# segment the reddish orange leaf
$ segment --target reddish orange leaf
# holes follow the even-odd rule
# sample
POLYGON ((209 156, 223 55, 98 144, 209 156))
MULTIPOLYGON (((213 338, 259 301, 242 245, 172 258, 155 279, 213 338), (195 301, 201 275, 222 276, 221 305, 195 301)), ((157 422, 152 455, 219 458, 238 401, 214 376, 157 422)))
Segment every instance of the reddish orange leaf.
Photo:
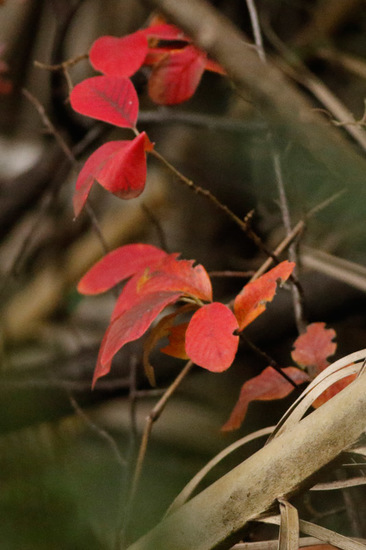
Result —
POLYGON ((110 36, 103 36, 97 39, 93 44, 89 53, 89 59, 93 67, 98 70, 109 76, 129 77, 133 75, 143 64, 148 51, 148 42, 145 33, 138 31, 134 33, 121 38, 110 36))
POLYGON ((357 376, 357 374, 352 374, 340 380, 325 390, 313 403, 313 407, 317 408, 333 397, 351 383, 357 376))
POLYGON ((336 334, 333 329, 326 329, 325 323, 319 322, 308 325, 305 333, 301 334, 294 343, 294 349, 291 354, 294 361, 302 367, 315 367, 317 374, 329 365, 327 358, 335 353, 337 344, 332 341, 336 334))
POLYGON ((77 288, 80 293, 89 295, 105 292, 123 280, 128 278, 150 266, 158 262, 162 259, 167 256, 166 252, 152 245, 146 244, 129 244, 118 248, 107 254, 88 271, 80 281, 77 288))
POLYGON ((185 345, 186 331, 189 323, 183 323, 175 326, 171 326, 168 330, 168 334, 169 344, 166 346, 160 349, 160 351, 170 356, 180 359, 190 359, 186 352, 185 345))
POLYGON ((100 359, 100 369, 109 364, 114 356, 125 344, 141 337, 146 331, 162 310, 168 305, 180 299, 181 293, 169 291, 155 292, 142 296, 139 302, 114 319, 107 330, 106 337, 100 359))
POLYGON ((148 87, 149 95, 154 102, 166 105, 177 104, 187 100, 193 95, 199 83, 205 69, 206 61, 206 55, 193 46, 187 46, 181 49, 172 50, 160 59, 158 63, 154 65, 149 81, 148 87))
POLYGON ((117 141, 105 143, 94 152, 86 162, 77 179, 73 201, 75 216, 78 216, 84 206, 94 181, 96 181, 108 191, 121 198, 126 200, 139 196, 144 189, 146 178, 146 163, 145 146, 147 142, 145 132, 130 141, 117 141))
MULTIPOLYGON (((293 391, 294 387, 283 377, 275 370, 271 367, 266 367, 261 374, 248 380, 242 387, 238 401, 233 410, 228 421, 224 425, 221 429, 224 431, 231 431, 240 427, 245 417, 249 405, 251 401, 260 400, 264 401, 284 398, 293 391)), ((295 367, 288 367, 282 369, 296 384, 300 384, 309 380, 308 374, 295 367)))
POLYGON ((138 283, 138 293, 149 293, 162 290, 179 291, 183 294, 190 295, 202 300, 208 301, 212 301, 212 288, 210 279, 204 267, 199 264, 193 267, 194 261, 190 260, 178 260, 175 254, 170 254, 164 258, 160 264, 146 271, 141 277, 138 283))
POLYGON ((272 301, 276 291, 278 280, 285 282, 291 274, 295 266, 293 262, 284 261, 279 264, 256 280, 247 284, 237 296, 234 303, 234 312, 238 322, 240 331, 241 331, 262 313, 266 310, 266 303, 272 301))
POLYGON ((215 302, 202 307, 193 315, 186 332, 186 353, 193 362, 202 367, 213 372, 222 372, 230 367, 235 357, 237 350, 239 341, 239 337, 233 334, 239 328, 235 317, 231 310, 223 304, 215 302))
POLYGON ((205 70, 206 70, 217 73, 222 75, 226 75, 227 74, 225 70, 215 61, 211 59, 206 59, 205 70))
MULTIPOLYGON (((151 385, 155 385, 155 378, 153 366, 150 364, 149 355, 159 340, 169 335, 171 331, 175 332, 175 329, 179 329, 182 325, 174 327, 173 324, 177 316, 197 308, 195 306, 190 304, 186 304, 173 313, 165 316, 152 328, 144 343, 143 350, 143 361, 145 372, 149 380, 151 385)), ((184 352, 184 333, 183 336, 183 348, 180 355, 176 355, 176 353, 167 353, 177 358, 188 359, 184 352)))
POLYGON ((138 113, 138 98, 134 86, 128 78, 113 76, 96 76, 85 80, 75 86, 70 95, 70 100, 72 108, 79 113, 100 120, 107 122, 120 127, 134 128, 136 124, 138 113))

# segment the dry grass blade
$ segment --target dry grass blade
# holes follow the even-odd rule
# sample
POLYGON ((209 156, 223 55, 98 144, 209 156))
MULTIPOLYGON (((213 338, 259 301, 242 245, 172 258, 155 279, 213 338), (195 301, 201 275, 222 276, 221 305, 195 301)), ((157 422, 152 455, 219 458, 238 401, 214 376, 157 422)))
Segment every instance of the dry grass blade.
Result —
POLYGON ((288 410, 279 422, 269 438, 269 441, 286 431, 296 423, 299 422, 316 398, 330 386, 345 377, 359 372, 366 357, 366 350, 364 349, 344 357, 330 365, 319 374, 309 385, 288 410))
MULTIPOLYGON (((313 475, 336 458, 341 452, 355 443, 365 429, 366 401, 366 377, 361 376, 327 402, 280 436, 276 438, 164 519, 148 533, 129 547, 130 550, 150 550, 155 547, 161 550, 169 550, 178 548, 182 550, 208 550, 240 540, 243 528, 248 522, 256 519, 273 506, 279 497, 287 497, 298 492, 313 475)), ((366 550, 362 544, 352 542, 353 546, 351 550, 366 550)), ((344 536, 342 548, 350 549, 344 543, 344 536)))
POLYGON ((299 521, 297 509, 284 499, 278 499, 280 507, 280 515, 281 519, 280 528, 278 550, 298 550, 299 546, 299 521))
POLYGON ((204 478, 220 461, 239 448, 248 443, 254 440, 267 435, 273 431, 275 427, 271 426, 257 431, 246 436, 240 439, 224 449, 212 459, 195 475, 174 500, 168 509, 166 515, 170 514, 189 500, 193 493, 204 478))
POLYGON ((335 532, 325 528, 303 520, 300 520, 300 531, 308 535, 313 536, 327 543, 337 547, 343 550, 366 550, 366 545, 353 539, 346 537, 335 532))
POLYGON ((316 484, 315 486, 310 489, 313 491, 322 491, 335 490, 353 487, 362 485, 366 485, 366 477, 360 476, 361 477, 350 478, 350 479, 321 483, 316 484))
MULTIPOLYGON (((239 543, 233 546, 230 550, 278 550, 278 540, 266 540, 264 541, 239 543)), ((298 547, 300 548, 312 546, 326 544, 314 537, 303 537, 299 539, 299 543, 298 547)))
MULTIPOLYGON (((339 534, 330 530, 307 521, 299 519, 299 528, 301 532, 317 539, 323 542, 337 547, 343 550, 366 550, 366 545, 359 541, 339 534)), ((281 516, 277 515, 278 516, 273 516, 259 520, 261 523, 265 523, 277 525, 281 525, 281 516)))

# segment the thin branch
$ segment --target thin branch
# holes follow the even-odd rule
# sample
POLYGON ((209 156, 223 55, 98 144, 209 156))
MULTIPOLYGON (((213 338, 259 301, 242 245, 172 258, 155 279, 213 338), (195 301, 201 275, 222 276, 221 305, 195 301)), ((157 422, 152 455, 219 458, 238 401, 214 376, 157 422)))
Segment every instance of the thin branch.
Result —
POLYGON ((77 64, 82 60, 85 60, 89 58, 89 54, 84 53, 73 58, 67 60, 59 64, 55 64, 53 65, 43 63, 36 60, 34 62, 34 66, 45 70, 54 71, 58 71, 63 70, 66 68, 70 68, 77 64))
MULTIPOLYGON (((292 228, 289 207, 283 177, 283 170, 281 164, 281 159, 280 154, 275 146, 272 134, 269 131, 268 140, 274 171, 279 197, 279 202, 283 222, 287 236, 291 235, 292 228)), ((305 332, 306 326, 306 322, 304 314, 304 294, 301 286, 298 281, 294 284, 293 280, 291 288, 296 325, 299 333, 305 332)), ((267 63, 266 55, 264 49, 261 29, 257 12, 254 0, 246 0, 246 2, 250 16, 253 34, 257 48, 259 58, 263 64, 267 63)), ((295 244, 291 243, 288 248, 288 256, 289 260, 297 264, 297 253, 295 244)))
MULTIPOLYGON (((23 93, 28 100, 34 105, 46 127, 53 136, 64 153, 74 168, 77 163, 75 155, 62 136, 55 127, 48 116, 43 106, 36 97, 35 97, 27 90, 23 88, 23 93)), ((108 253, 109 248, 103 236, 92 206, 90 205, 90 201, 87 201, 86 209, 90 218, 94 230, 101 243, 104 253, 108 253)))
POLYGON ((258 355, 263 359, 264 359, 268 366, 270 366, 288 382, 295 388, 299 387, 283 370, 277 362, 270 356, 265 352, 259 348, 241 331, 239 334, 240 339, 244 342, 258 355))
POLYGON ((69 393, 69 400, 75 412, 93 432, 97 434, 101 438, 105 440, 112 451, 118 463, 124 468, 126 467, 126 460, 122 456, 119 450, 116 442, 112 436, 105 430, 95 424, 86 414, 79 405, 73 396, 69 393))
POLYGON ((141 207, 149 220, 155 228, 160 242, 160 246, 164 251, 168 252, 169 248, 168 247, 167 240, 166 236, 159 219, 158 219, 150 208, 144 203, 142 203, 141 207))
POLYGON ((64 139, 61 135, 57 130, 47 115, 45 110, 43 106, 36 97, 31 94, 27 89, 23 88, 22 92, 25 97, 32 103, 38 112, 43 123, 48 130, 53 136, 62 150, 65 154, 65 156, 69 159, 71 164, 76 163, 75 158, 70 148, 64 139))
POLYGON ((188 361, 185 366, 173 382, 164 393, 158 402, 153 408, 146 419, 144 430, 142 436, 134 473, 128 498, 126 508, 124 526, 119 538, 119 547, 123 548, 128 535, 129 522, 143 466, 150 437, 154 423, 158 420, 165 408, 169 400, 193 367, 192 361, 188 361))

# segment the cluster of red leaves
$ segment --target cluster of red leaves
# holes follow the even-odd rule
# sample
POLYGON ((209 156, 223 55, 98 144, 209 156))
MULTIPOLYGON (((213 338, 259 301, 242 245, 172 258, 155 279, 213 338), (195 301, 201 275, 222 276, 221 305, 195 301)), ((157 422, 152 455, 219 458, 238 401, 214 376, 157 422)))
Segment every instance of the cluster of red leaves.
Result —
POLYGON ((206 54, 192 45, 190 39, 177 27, 159 21, 151 25, 147 28, 121 38, 110 36, 102 36, 94 42, 89 53, 90 62, 95 69, 110 77, 130 77, 144 65, 151 66, 152 70, 149 79, 148 88, 149 96, 155 103, 167 105, 177 104, 188 100, 195 92, 205 70, 224 74, 223 69, 213 61, 208 59, 206 54))
MULTIPOLYGON (((307 326, 306 332, 300 335, 294 342, 294 348, 291 355, 293 360, 301 368, 291 367, 280 369, 297 385, 310 381, 310 376, 304 369, 311 371, 314 377, 329 365, 327 358, 335 353, 337 344, 332 341, 336 335, 334 329, 325 329, 325 323, 314 323, 307 326)), ((239 428, 244 419, 250 402, 256 400, 264 401, 283 398, 287 396, 294 390, 294 386, 271 367, 267 367, 257 376, 249 380, 242 386, 238 400, 228 420, 221 429, 227 431, 239 428)), ((325 391, 312 405, 318 407, 336 394, 353 380, 355 376, 350 376, 338 382, 325 391)))
MULTIPOLYGON (((123 246, 108 254, 90 269, 78 284, 78 291, 84 294, 96 294, 108 290, 123 280, 128 279, 116 303, 109 326, 102 341, 93 380, 93 386, 97 379, 109 372, 114 355, 126 344, 141 337, 157 317, 167 306, 182 300, 190 303, 189 309, 195 310, 189 323, 174 325, 175 316, 187 311, 187 306, 164 318, 153 331, 147 346, 147 352, 162 336, 169 335, 169 344, 162 351, 175 357, 188 358, 201 367, 213 372, 221 372, 229 368, 236 355, 239 339, 238 333, 265 310, 265 304, 274 298, 278 281, 286 281, 292 272, 295 264, 284 261, 255 281, 247 284, 234 300, 234 312, 224 304, 212 301, 212 285, 206 270, 200 265, 194 266, 192 261, 178 259, 178 254, 168 254, 152 245, 132 244, 123 246)), ((147 368, 148 377, 153 380, 151 370, 147 368)))
POLYGON ((149 95, 156 103, 169 104, 180 103, 192 96, 198 85, 204 70, 208 70, 223 73, 222 69, 215 63, 207 58, 206 54, 195 48, 177 27, 161 22, 122 38, 107 36, 101 37, 94 42, 91 48, 89 58, 93 67, 105 74, 87 79, 75 86, 70 95, 71 105, 76 112, 120 127, 133 129, 137 137, 130 141, 115 141, 106 143, 94 152, 86 162, 78 177, 73 201, 75 216, 80 214, 95 180, 112 194, 124 199, 130 199, 139 196, 144 189, 146 178, 146 152, 151 151, 153 146, 145 133, 138 134, 136 128, 139 106, 137 94, 133 85, 129 78, 144 65, 153 66, 149 82, 149 95))

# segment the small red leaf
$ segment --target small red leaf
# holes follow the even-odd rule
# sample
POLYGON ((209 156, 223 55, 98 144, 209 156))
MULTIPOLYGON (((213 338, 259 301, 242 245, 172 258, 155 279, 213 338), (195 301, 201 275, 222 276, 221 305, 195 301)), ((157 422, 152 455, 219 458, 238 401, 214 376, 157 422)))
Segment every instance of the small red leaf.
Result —
POLYGON ((100 147, 88 158, 78 176, 73 199, 73 203, 75 218, 79 215, 86 201, 97 174, 99 173, 105 164, 121 147, 122 141, 112 141, 104 144, 100 147))
POLYGON ((320 372, 329 365, 327 358, 335 353, 337 344, 332 341, 336 334, 334 330, 325 328, 325 323, 318 322, 308 325, 305 333, 301 334, 294 343, 294 349, 291 354, 294 361, 302 367, 314 367, 317 375, 320 372))
POLYGON ((86 162, 77 179, 75 191, 73 199, 74 211, 76 217, 79 215, 86 201, 92 185, 96 181, 108 191, 125 200, 135 198, 143 192, 146 180, 146 134, 143 132, 132 140, 124 141, 115 141, 104 144, 92 154, 86 162))
POLYGON ((177 292, 166 292, 162 291, 152 293, 146 296, 144 295, 141 300, 114 320, 109 327, 106 334, 106 338, 100 361, 102 367, 110 362, 116 353, 127 343, 140 338, 163 309, 168 305, 180 299, 181 293, 177 292))
POLYGON ((121 146, 120 149, 110 156, 98 173, 95 178, 105 189, 122 199, 130 199, 135 198, 143 192, 146 180, 146 169, 145 136, 147 135, 143 132, 132 140, 120 142, 121 146))
POLYGON ((234 303, 234 312, 239 324, 240 331, 242 330, 261 314, 266 308, 266 303, 271 301, 276 293, 277 283, 279 279, 283 282, 286 281, 291 274, 295 266, 293 262, 284 261, 279 264, 256 280, 247 284, 237 296, 234 303))
POLYGON ((160 351, 170 356, 181 359, 187 359, 189 358, 186 352, 185 343, 186 331, 189 323, 183 323, 175 326, 172 326, 168 329, 169 333, 168 335, 169 343, 168 345, 160 349, 160 351))
POLYGON ((239 328, 235 317, 230 309, 223 304, 215 302, 214 303, 203 306, 193 315, 186 332, 186 350, 187 354, 193 362, 202 367, 213 372, 222 372, 230 367, 235 357, 238 347, 239 337, 232 333, 239 328))
POLYGON ((205 69, 206 59, 205 54, 201 52, 193 46, 188 46, 181 49, 172 50, 163 57, 153 68, 149 81, 148 87, 149 95, 154 102, 165 105, 177 104, 187 100, 193 95, 199 83, 205 69))
MULTIPOLYGON (((227 431, 238 429, 241 425, 247 412, 248 406, 251 401, 260 400, 264 401, 284 398, 293 391, 294 387, 283 377, 275 370, 271 367, 266 367, 261 374, 245 382, 241 389, 239 398, 228 420, 221 429, 227 431)), ((295 367, 288 367, 282 369, 296 384, 300 384, 309 380, 308 374, 295 367)))
POLYGON ((138 113, 138 98, 134 86, 128 78, 113 76, 97 76, 85 80, 75 86, 70 95, 70 100, 72 108, 77 112, 90 117, 107 122, 120 127, 134 128, 136 124, 138 113))
POLYGON ((97 39, 93 44, 89 53, 89 59, 93 67, 98 70, 109 76, 129 77, 133 75, 143 64, 148 51, 148 43, 147 38, 143 32, 138 31, 134 33, 121 38, 110 36, 103 36, 97 39))
POLYGON ((123 280, 128 278, 163 259, 167 254, 162 250, 152 245, 146 244, 129 244, 118 248, 107 254, 88 271, 80 281, 77 288, 80 293, 89 295, 101 293, 111 288, 123 280))

